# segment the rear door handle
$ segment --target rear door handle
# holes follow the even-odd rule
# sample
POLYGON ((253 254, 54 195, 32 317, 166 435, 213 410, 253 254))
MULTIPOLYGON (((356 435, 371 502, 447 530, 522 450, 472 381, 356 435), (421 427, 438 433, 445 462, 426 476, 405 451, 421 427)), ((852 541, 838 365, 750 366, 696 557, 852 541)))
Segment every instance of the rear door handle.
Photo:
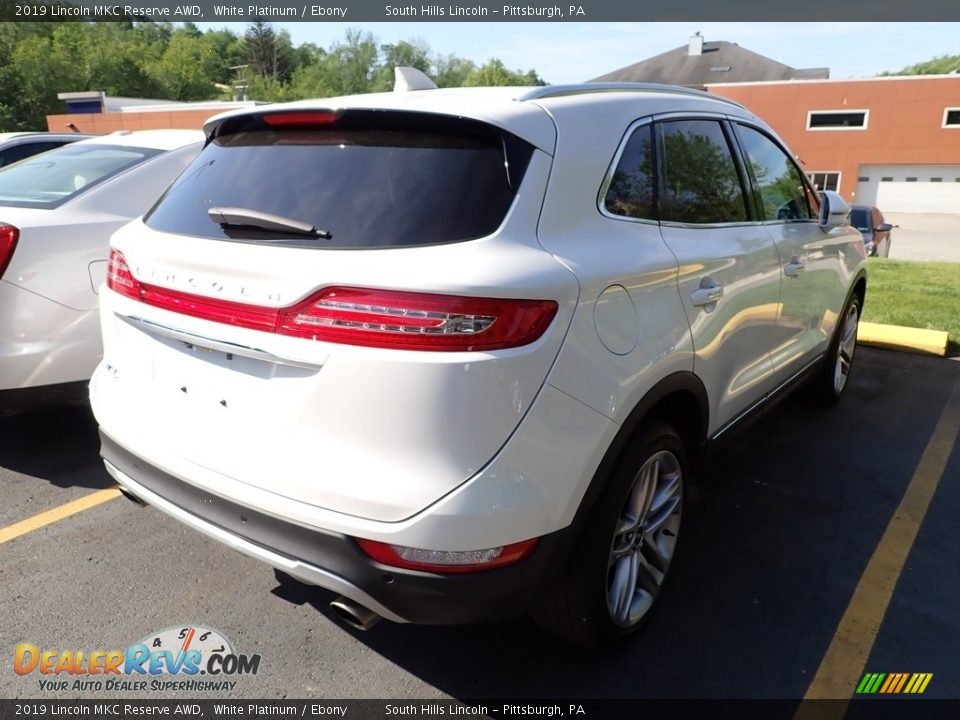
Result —
POLYGON ((796 278, 805 268, 804 263, 795 256, 784 268, 784 273, 787 277, 796 278))
POLYGON ((692 301, 694 306, 704 306, 717 303, 723 296, 724 292, 722 286, 716 285, 706 287, 700 287, 691 294, 692 301))

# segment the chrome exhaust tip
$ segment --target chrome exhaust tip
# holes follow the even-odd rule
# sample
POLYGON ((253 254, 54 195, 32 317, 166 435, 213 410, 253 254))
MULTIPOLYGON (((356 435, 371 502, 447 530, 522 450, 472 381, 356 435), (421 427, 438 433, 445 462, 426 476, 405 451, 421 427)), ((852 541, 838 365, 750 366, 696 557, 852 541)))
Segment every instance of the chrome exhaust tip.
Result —
POLYGON ((145 507, 146 503, 138 497, 120 485, 119 489, 121 493, 124 497, 137 505, 141 507, 145 507))
POLYGON ((331 602, 329 606, 332 612, 354 629, 365 631, 369 630, 382 619, 379 615, 367 608, 347 598, 341 596, 331 602))

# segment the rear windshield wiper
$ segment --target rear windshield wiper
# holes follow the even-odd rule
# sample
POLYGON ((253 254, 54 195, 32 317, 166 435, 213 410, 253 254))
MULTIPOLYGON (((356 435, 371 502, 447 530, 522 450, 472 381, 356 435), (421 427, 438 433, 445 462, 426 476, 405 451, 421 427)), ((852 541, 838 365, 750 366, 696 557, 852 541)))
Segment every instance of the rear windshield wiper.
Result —
POLYGON ((328 231, 317 228, 311 224, 294 219, 252 209, 232 207, 213 207, 208 210, 208 215, 212 221, 224 227, 249 228, 280 233, 292 233, 330 240, 332 236, 328 231))

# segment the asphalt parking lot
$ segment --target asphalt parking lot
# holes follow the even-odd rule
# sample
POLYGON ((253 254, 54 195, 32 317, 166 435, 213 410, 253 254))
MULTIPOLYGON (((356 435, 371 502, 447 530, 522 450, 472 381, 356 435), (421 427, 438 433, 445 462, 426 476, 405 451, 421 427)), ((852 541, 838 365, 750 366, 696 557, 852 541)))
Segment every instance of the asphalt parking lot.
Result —
MULTIPOLYGON (((19 677, 11 667, 15 644, 29 642, 43 649, 122 649, 167 627, 203 626, 221 630, 241 653, 260 653, 259 673, 236 678, 236 688, 220 696, 272 698, 677 698, 801 698, 817 676, 822 687, 855 685, 865 672, 934 673, 924 697, 960 698, 960 552, 956 520, 960 515, 960 451, 955 424, 960 404, 960 362, 860 347, 852 385, 841 405, 824 413, 798 397, 787 400, 720 450, 688 497, 681 548, 659 608, 639 640, 612 656, 590 655, 549 636, 528 621, 460 628, 398 626, 384 621, 364 635, 343 628, 326 611, 332 595, 322 590, 279 585, 271 570, 189 530, 153 509, 142 509, 118 497, 45 525, 2 542, 4 529, 114 484, 99 464, 96 426, 85 409, 0 418, 0 589, 0 653, 0 698, 103 697, 110 692, 40 691, 37 672, 19 677), (928 510, 917 493, 933 493, 928 510), (901 573, 897 553, 906 555, 901 573)), ((153 697, 177 694, 122 693, 118 696, 153 697)))

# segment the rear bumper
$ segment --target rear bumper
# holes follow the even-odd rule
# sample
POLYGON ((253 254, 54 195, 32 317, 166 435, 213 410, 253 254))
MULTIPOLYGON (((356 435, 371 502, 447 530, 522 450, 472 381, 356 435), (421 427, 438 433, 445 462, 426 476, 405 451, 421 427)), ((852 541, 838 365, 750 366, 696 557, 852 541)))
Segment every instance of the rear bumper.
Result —
POLYGON ((135 456, 101 431, 101 454, 110 473, 125 490, 188 525, 246 555, 262 561, 302 581, 341 594, 392 621, 425 624, 459 624, 516 617, 528 611, 554 572, 565 564, 576 536, 571 527, 542 537, 533 555, 513 566, 471 574, 440 574, 410 571, 381 565, 367 557, 349 536, 293 523, 222 498, 177 478, 135 456))

